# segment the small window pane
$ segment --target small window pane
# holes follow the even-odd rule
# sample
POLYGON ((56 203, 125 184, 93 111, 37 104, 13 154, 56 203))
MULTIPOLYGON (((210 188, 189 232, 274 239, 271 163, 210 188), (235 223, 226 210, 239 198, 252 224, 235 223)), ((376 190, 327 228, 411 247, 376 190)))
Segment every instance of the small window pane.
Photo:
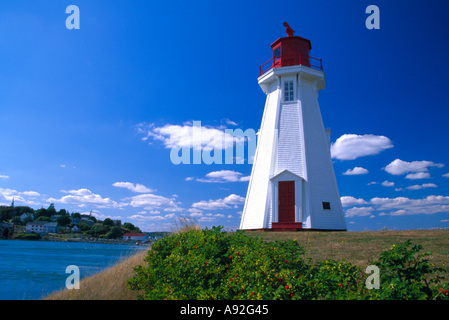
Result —
POLYGON ((293 82, 292 80, 290 81, 285 81, 284 84, 284 101, 293 101, 294 99, 294 89, 293 82))
POLYGON ((323 209, 328 210, 330 210, 331 209, 330 204, 330 202, 322 202, 323 209))
POLYGON ((273 50, 273 55, 278 58, 281 56, 281 48, 280 46, 276 48, 273 50))

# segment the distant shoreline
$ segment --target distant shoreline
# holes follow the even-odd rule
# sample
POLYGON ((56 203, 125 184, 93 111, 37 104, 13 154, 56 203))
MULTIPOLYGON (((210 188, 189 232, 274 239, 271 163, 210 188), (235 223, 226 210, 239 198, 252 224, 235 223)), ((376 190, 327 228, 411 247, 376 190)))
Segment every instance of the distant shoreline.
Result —
POLYGON ((146 247, 150 247, 152 243, 142 243, 130 241, 121 240, 101 239, 94 239, 72 238, 50 238, 42 237, 44 238, 34 240, 30 239, 0 239, 1 240, 7 240, 28 241, 32 241, 55 242, 64 242, 87 243, 93 243, 106 244, 129 245, 146 247))
POLYGON ((69 238, 67 239, 41 239, 41 241, 45 241, 68 242, 76 242, 95 243, 110 244, 127 245, 140 246, 144 246, 148 247, 151 246, 151 243, 144 243, 129 241, 123 241, 117 240, 119 241, 98 239, 96 240, 83 239, 73 238, 69 238))

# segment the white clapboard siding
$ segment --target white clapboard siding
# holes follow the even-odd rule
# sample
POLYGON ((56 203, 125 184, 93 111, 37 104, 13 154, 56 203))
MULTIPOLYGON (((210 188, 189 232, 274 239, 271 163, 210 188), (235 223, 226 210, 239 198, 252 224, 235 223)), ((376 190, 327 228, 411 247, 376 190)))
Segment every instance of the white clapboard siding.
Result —
POLYGON ((325 83, 324 72, 300 65, 278 68, 273 68, 258 79, 261 88, 267 94, 267 98, 261 125, 258 136, 258 142, 240 226, 240 229, 264 229, 271 228, 273 222, 277 222, 277 182, 285 180, 295 180, 295 222, 302 222, 302 229, 346 230, 346 226, 336 179, 330 153, 330 142, 329 133, 324 126, 318 101, 318 91, 324 88, 325 83), (284 81, 294 81, 295 93, 294 101, 283 102, 283 88, 284 81), (330 209, 323 209, 323 202, 330 202, 330 209))
POLYGON ((279 100, 279 91, 274 84, 268 93, 261 126, 258 135, 258 140, 251 176, 249 183, 247 195, 241 221, 240 229, 254 229, 267 228, 271 206, 268 200, 270 194, 270 179, 272 162, 272 156, 276 153, 272 150, 275 146, 275 129, 279 100))

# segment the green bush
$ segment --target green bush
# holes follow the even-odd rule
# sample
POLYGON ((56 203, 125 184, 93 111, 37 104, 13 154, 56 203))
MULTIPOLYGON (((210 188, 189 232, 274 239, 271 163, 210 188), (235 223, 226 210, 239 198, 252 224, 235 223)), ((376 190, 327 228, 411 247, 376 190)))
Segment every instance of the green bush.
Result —
POLYGON ((113 226, 110 230, 105 236, 108 239, 114 239, 121 238, 123 234, 120 228, 116 226, 113 226))
POLYGON ((16 234, 14 237, 15 240, 40 240, 42 235, 31 232, 33 233, 24 233, 16 234))
POLYGON ((442 289, 443 297, 448 295, 444 295, 445 288, 435 286, 442 280, 440 275, 445 269, 433 267, 425 257, 430 255, 430 251, 420 255, 419 252, 423 249, 421 245, 412 245, 410 239, 402 244, 393 244, 389 250, 381 253, 379 260, 372 263, 379 267, 381 271, 380 275, 382 290, 371 293, 371 297, 375 298, 399 300, 416 300, 431 299, 440 294, 438 288, 442 289))
POLYGON ((266 242, 256 237, 248 237, 242 230, 228 235, 220 226, 211 229, 195 230, 171 235, 155 242, 145 258, 145 265, 140 265, 134 268, 134 275, 127 281, 130 289, 143 291, 142 299, 189 299, 194 300, 207 299, 230 300, 249 299, 280 300, 295 299, 432 299, 447 299, 448 285, 437 286, 441 279, 434 274, 443 270, 432 267, 419 251, 423 248, 411 245, 410 241, 396 245, 381 255, 379 260, 371 263, 380 268, 380 289, 366 289, 366 280, 369 275, 360 268, 344 261, 328 260, 312 264, 304 255, 304 251, 295 240, 266 242))

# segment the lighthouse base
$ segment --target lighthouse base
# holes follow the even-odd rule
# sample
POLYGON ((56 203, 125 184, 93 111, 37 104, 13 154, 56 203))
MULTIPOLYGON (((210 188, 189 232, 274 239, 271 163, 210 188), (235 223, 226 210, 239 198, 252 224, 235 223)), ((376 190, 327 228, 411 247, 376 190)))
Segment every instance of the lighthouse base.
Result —
POLYGON ((274 222, 273 221, 271 230, 274 231, 297 231, 302 230, 302 223, 300 222, 274 222))

